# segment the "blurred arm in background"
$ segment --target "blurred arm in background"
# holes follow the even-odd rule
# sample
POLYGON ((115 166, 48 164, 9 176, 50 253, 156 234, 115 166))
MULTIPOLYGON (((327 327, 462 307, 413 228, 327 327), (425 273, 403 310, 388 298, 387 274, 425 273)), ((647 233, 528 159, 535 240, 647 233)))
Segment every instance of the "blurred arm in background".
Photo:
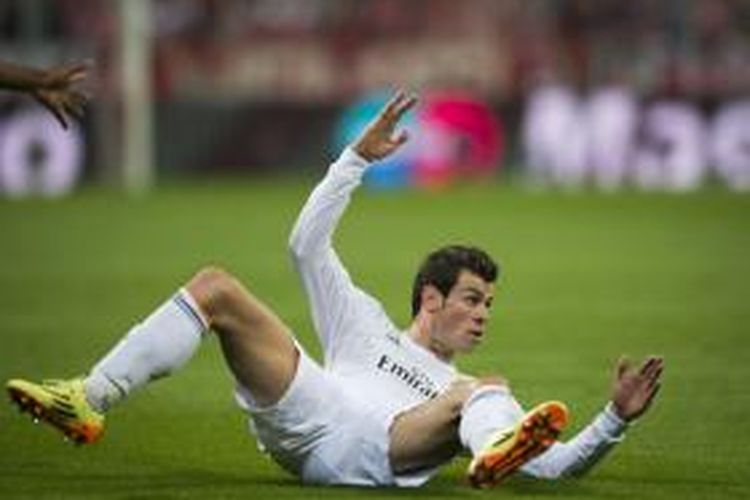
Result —
POLYGON ((45 69, 38 69, 0 61, 0 89, 11 90, 28 93, 54 115, 63 128, 67 129, 71 117, 81 117, 87 98, 83 92, 74 88, 75 84, 85 79, 90 65, 85 62, 76 62, 45 69))

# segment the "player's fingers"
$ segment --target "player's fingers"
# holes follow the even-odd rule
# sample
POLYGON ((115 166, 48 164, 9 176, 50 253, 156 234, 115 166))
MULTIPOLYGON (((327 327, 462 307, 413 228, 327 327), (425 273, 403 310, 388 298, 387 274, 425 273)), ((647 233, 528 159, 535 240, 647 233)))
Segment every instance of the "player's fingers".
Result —
POLYGON ((389 100, 382 109, 380 114, 380 118, 390 121, 394 120, 400 102, 404 99, 405 95, 404 90, 398 89, 395 93, 389 100))
POLYGON ((653 400, 660 390, 661 388, 661 383, 656 383, 654 386, 650 395, 650 400, 653 400))
POLYGON ((396 148, 402 145, 409 140, 409 134, 407 130, 402 130, 392 139, 391 143, 392 142, 396 148))
POLYGON ((90 102, 91 98, 90 93, 81 90, 73 91, 72 96, 73 100, 78 107, 82 108, 86 106, 90 102))
POLYGON ((638 418, 649 409, 653 402, 660 389, 660 384, 657 384, 647 389, 643 392, 640 407, 635 413, 635 417, 638 418))
POLYGON ((67 84, 69 85, 73 85, 80 81, 84 80, 86 78, 86 74, 85 70, 80 72, 76 72, 69 75, 66 79, 67 84))
POLYGON ((66 79, 70 83, 74 83, 81 80, 85 78, 89 69, 91 65, 90 62, 85 61, 83 62, 78 62, 69 64, 64 67, 63 73, 66 79))
POLYGON ((64 105, 64 110, 65 114, 71 117, 77 118, 81 118, 83 114, 83 110, 81 107, 70 101, 66 101, 64 105))
POLYGON ((406 94, 399 104, 395 111, 395 115, 397 120, 401 118, 405 113, 415 106, 418 100, 416 96, 412 95, 406 96, 406 94))
POLYGON ((63 128, 67 130, 68 128, 68 123, 67 118, 65 112, 61 109, 54 105, 48 105, 47 108, 54 116, 63 128))
POLYGON ((67 122, 62 109, 56 103, 53 95, 43 91, 34 92, 34 98, 54 116, 64 129, 67 129, 67 122))
POLYGON ((647 379, 647 383, 650 388, 659 384, 660 378, 663 370, 663 366, 659 365, 654 371, 650 373, 647 379))
POLYGON ((640 374, 645 374, 652 370, 654 365, 657 361, 656 357, 650 356, 641 364, 639 371, 640 374))
POLYGON ((41 87, 52 90, 68 86, 74 84, 73 76, 74 78, 73 70, 68 66, 59 66, 48 70, 45 72, 44 81, 41 87))
POLYGON ((69 82, 74 82, 82 79, 86 76, 87 69, 78 65, 73 66, 65 67, 64 75, 69 82))
POLYGON ((650 390, 647 397, 646 401, 644 405, 643 411, 647 410, 651 405, 659 391, 660 391, 661 385, 662 384, 656 383, 650 390))
POLYGON ((661 357, 652 356, 645 362, 641 368, 640 373, 644 376, 648 378, 653 377, 654 373, 661 370, 661 368, 663 365, 663 361, 661 357))
POLYGON ((72 113, 79 118, 83 115, 84 109, 88 101, 88 100, 85 94, 78 92, 74 92, 70 94, 68 102, 66 108, 72 113))
POLYGON ((401 130, 396 135, 391 137, 384 141, 385 147, 391 152, 403 145, 409 138, 409 133, 405 130, 401 130))
POLYGON ((645 374, 650 368, 653 364, 654 363, 654 359, 652 357, 648 357, 641 365, 639 371, 640 374, 645 374))
POLYGON ((661 372, 664 366, 664 362, 663 358, 659 357, 656 357, 649 371, 650 376, 651 375, 656 372, 661 372))
POLYGON ((66 110, 65 103, 54 100, 51 100, 46 107, 54 116, 63 128, 67 130, 69 126, 69 120, 68 113, 66 110))

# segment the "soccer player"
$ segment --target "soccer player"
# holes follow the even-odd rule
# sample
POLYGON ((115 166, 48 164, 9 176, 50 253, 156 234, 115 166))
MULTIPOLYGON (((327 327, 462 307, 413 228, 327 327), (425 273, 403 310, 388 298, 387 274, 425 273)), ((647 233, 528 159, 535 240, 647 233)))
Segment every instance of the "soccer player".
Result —
POLYGON ((73 87, 86 78, 89 65, 84 62, 77 62, 47 69, 38 69, 0 61, 0 89, 13 90, 28 93, 38 102, 44 106, 58 121, 63 128, 68 129, 70 117, 80 117, 87 100, 85 94, 73 87))
POLYGON ((467 473, 473 486, 490 487, 516 470, 538 477, 553 478, 583 473, 621 438, 629 422, 645 412, 657 391, 663 364, 661 358, 649 358, 639 369, 620 363, 611 401, 591 423, 565 444, 555 440, 569 418, 565 405, 552 400, 524 413, 502 377, 472 377, 459 373, 452 363, 455 357, 477 349, 486 333, 498 266, 484 251, 468 246, 449 246, 430 253, 419 269, 413 285, 413 320, 404 332, 395 326, 377 301, 353 283, 331 244, 334 230, 368 165, 393 153, 408 139, 406 133, 394 131, 399 119, 414 105, 416 98, 399 92, 330 168, 301 211, 290 238, 291 253, 309 299, 314 325, 325 354, 322 366, 312 359, 277 316, 228 272, 212 267, 200 271, 159 308, 135 327, 81 379, 35 383, 17 379, 6 384, 13 401, 35 417, 51 424, 82 444, 97 441, 104 429, 104 414, 140 386, 171 373, 188 361, 210 330, 218 336, 224 357, 236 381, 235 399, 250 416, 250 426, 263 448, 283 467, 307 483, 376 486, 417 486, 425 483, 438 468, 466 449, 473 456, 467 473))

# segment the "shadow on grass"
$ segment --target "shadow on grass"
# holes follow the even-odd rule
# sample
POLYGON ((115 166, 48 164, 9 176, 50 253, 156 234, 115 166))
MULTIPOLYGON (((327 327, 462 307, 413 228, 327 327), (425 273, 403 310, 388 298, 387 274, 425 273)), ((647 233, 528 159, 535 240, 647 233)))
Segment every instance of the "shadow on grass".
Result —
POLYGON ((310 499, 323 498, 327 500, 357 498, 423 498, 438 499, 442 498, 551 497, 592 497, 584 483, 572 481, 550 482, 519 478, 514 478, 491 491, 472 490, 461 478, 450 475, 439 476, 423 488, 363 488, 302 485, 297 479, 271 471, 259 474, 257 470, 244 474, 235 472, 227 473, 195 468, 154 471, 145 469, 133 471, 133 464, 129 465, 130 470, 86 473, 80 471, 50 470, 49 465, 25 463, 5 468, 0 475, 0 497, 4 499, 20 498, 73 498, 77 497, 143 499, 150 498, 193 498, 210 499, 233 498, 310 499))
POLYGON ((657 477, 653 476, 637 475, 630 476, 626 478, 618 477, 606 477, 599 480, 602 484, 634 483, 645 486, 662 486, 675 487, 692 489, 695 491, 702 489, 717 491, 723 490, 734 489, 747 491, 748 487, 744 478, 720 478, 702 477, 699 475, 672 475, 664 474, 657 477))
POLYGON ((522 497, 532 496, 536 498, 545 497, 588 497, 592 495, 592 491, 588 486, 585 481, 573 480, 558 480, 554 481, 537 479, 520 476, 512 478, 498 487, 501 490, 509 494, 507 496, 522 497))
POLYGON ((340 492, 339 498, 350 498, 355 495, 364 498, 428 498, 432 499, 449 498, 466 498, 531 497, 537 498, 552 497, 584 497, 589 496, 589 490, 580 483, 572 481, 553 482, 543 481, 528 478, 514 478, 502 484, 491 490, 479 490, 471 488, 462 476, 442 475, 420 488, 389 488, 309 487, 321 492, 330 498, 340 492))

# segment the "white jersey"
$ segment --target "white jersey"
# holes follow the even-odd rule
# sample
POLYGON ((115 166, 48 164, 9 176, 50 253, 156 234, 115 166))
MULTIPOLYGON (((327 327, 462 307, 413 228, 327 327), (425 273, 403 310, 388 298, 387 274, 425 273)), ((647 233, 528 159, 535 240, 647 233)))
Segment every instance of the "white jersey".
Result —
MULTIPOLYGON (((324 369, 337 381, 351 401, 381 421, 386 429, 396 415, 440 394, 460 375, 454 366, 439 359, 430 351, 417 344, 395 326, 378 301, 356 286, 341 263, 332 246, 332 235, 354 189, 358 187, 368 162, 348 148, 330 167, 326 176, 313 191, 299 216, 290 238, 290 247, 310 302, 314 325, 324 351, 324 369)), ((617 416, 610 405, 585 428, 566 443, 556 443, 546 452, 523 466, 522 472, 539 477, 555 477, 583 472, 599 460, 613 445, 621 440, 625 425, 617 416)), ((415 484, 420 484, 435 470, 431 469, 416 474, 415 484)), ((513 404, 520 419, 523 414, 522 406, 513 404)))
POLYGON ((367 162, 348 148, 330 168, 328 174, 311 194, 297 221, 290 239, 290 246, 311 305, 312 316, 324 353, 324 368, 332 373, 350 395, 373 413, 388 421, 400 412, 437 396, 456 378, 457 372, 453 365, 440 360, 431 352, 417 344, 395 326, 376 299, 354 285, 335 252, 331 240, 337 223, 349 201, 351 192, 359 185, 367 162))

